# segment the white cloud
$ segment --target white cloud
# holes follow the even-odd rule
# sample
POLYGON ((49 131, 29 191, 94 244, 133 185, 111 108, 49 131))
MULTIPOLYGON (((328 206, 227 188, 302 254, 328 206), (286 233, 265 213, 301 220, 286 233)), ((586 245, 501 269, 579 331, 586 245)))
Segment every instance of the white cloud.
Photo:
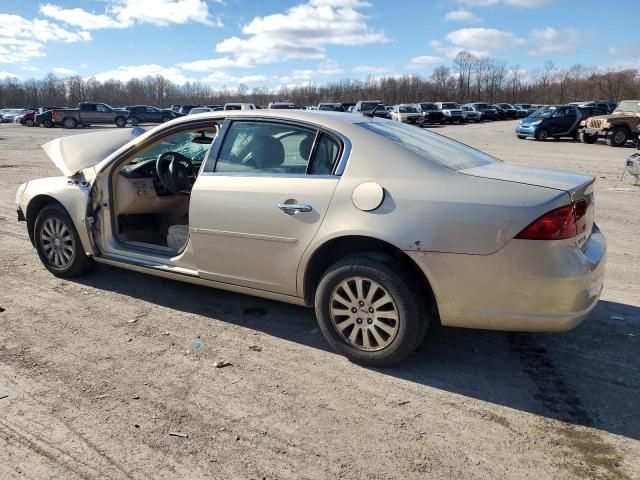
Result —
POLYGON ((412 58, 406 68, 417 69, 422 69, 437 64, 442 63, 442 59, 438 57, 426 55, 422 55, 424 56, 419 56, 412 58))
POLYGON ((201 80, 206 83, 229 84, 246 84, 266 81, 268 78, 263 75, 253 75, 237 76, 229 74, 228 73, 219 71, 220 72, 213 72, 201 80))
POLYGON ((470 7, 486 7, 495 5, 501 3, 512 6, 517 7, 532 8, 541 7, 550 4, 555 0, 459 0, 459 3, 466 5, 470 7))
POLYGON ((312 81, 320 78, 324 78, 342 74, 344 71, 334 60, 328 60, 318 65, 316 69, 298 69, 287 75, 280 77, 280 81, 284 83, 289 83, 300 80, 307 81, 312 81))
POLYGON ((457 21, 471 23, 475 23, 480 21, 481 19, 471 12, 467 10, 461 8, 461 9, 450 11, 445 15, 445 20, 450 21, 457 21))
POLYGON ((578 30, 571 28, 560 31, 550 26, 543 29, 533 30, 531 34, 533 49, 530 53, 535 56, 542 56, 550 54, 565 54, 571 52, 577 48, 584 39, 578 30))
POLYGON ((384 42, 388 41, 384 33, 374 30, 367 24, 366 17, 359 9, 370 5, 358 0, 311 0, 307 3, 294 6, 285 12, 255 18, 241 29, 245 37, 234 36, 225 39, 216 45, 216 52, 233 55, 237 65, 243 66, 284 61, 294 59, 321 59, 325 57, 325 48, 329 45, 353 46, 384 42))
POLYGON ((204 60, 201 60, 179 64, 178 66, 183 69, 191 71, 201 72, 205 72, 214 70, 222 68, 228 68, 239 67, 236 61, 228 57, 222 57, 218 58, 204 60))
POLYGON ((478 57, 487 57, 498 51, 518 47, 525 44, 526 40, 519 38, 511 32, 488 28, 463 28, 448 33, 445 37, 449 44, 444 44, 440 41, 436 40, 431 41, 431 45, 436 51, 445 55, 450 58, 454 58, 459 52, 466 51, 478 57))
POLYGON ((76 31, 69 30, 47 20, 37 19, 29 20, 17 15, 0 13, 0 63, 6 63, 25 62, 31 58, 44 56, 44 43, 54 41, 70 43, 91 40, 90 32, 84 30, 76 31))
POLYGON ((68 76, 75 75, 78 73, 74 70, 63 67, 56 67, 52 69, 54 74, 55 73, 59 75, 68 76))
POLYGON ((45 4, 40 7, 40 14, 88 30, 92 30, 112 28, 127 28, 139 23, 147 23, 162 26, 173 24, 200 23, 208 25, 222 26, 219 18, 212 15, 205 0, 111 0, 104 13, 99 14, 88 12, 80 8, 65 8, 52 4, 45 4))
POLYGON ((373 75, 376 74, 382 74, 391 71, 390 67, 378 66, 359 65, 352 68, 352 72, 357 73, 365 73, 373 75))
POLYGON ((180 84, 195 81, 195 79, 186 77, 182 71, 175 67, 165 67, 155 64, 143 64, 141 65, 136 65, 120 66, 115 69, 93 75, 97 80, 102 82, 111 79, 119 80, 125 82, 133 78, 144 78, 150 76, 160 75, 175 83, 180 84))
POLYGON ((609 47, 608 52, 611 55, 621 57, 634 57, 640 55, 640 42, 636 42, 620 46, 613 46, 609 47))
POLYGON ((8 78, 18 78, 17 75, 14 74, 10 72, 4 71, 0 71, 0 80, 4 80, 8 78))

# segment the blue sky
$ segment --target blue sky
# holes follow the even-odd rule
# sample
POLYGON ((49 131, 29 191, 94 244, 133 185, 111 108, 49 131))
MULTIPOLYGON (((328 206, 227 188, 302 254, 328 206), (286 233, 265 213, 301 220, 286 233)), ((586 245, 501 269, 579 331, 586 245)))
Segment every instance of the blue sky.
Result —
POLYGON ((176 82, 198 81, 220 87, 236 88, 241 82, 251 87, 318 83, 349 78, 417 73, 428 76, 436 65, 450 65, 455 54, 463 49, 480 56, 493 56, 530 73, 550 59, 560 69, 579 63, 600 68, 640 68, 640 0, 616 0, 614 9, 603 8, 603 2, 592 0, 205 0, 1 0, 0 5, 0 77, 39 78, 51 72, 61 77, 76 74, 86 77, 126 79, 161 74, 176 82))

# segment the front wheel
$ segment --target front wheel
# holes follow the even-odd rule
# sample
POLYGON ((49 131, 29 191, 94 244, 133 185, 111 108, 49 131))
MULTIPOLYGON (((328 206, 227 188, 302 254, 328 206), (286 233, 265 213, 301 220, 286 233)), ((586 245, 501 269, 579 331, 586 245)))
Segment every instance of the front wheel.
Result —
POLYGON ((34 238, 37 251, 41 261, 48 270, 57 277, 67 278, 83 274, 93 267, 94 261, 84 253, 80 239, 70 216, 60 205, 52 204, 42 209, 36 218, 34 230, 34 238))
POLYGON ((49 128, 53 127, 53 124, 51 120, 48 119, 43 121, 42 126, 44 126, 44 128, 49 128))
POLYGON ((609 146, 620 147, 625 146, 628 139, 628 135, 627 130, 621 127, 617 127, 612 130, 611 134, 607 137, 607 143, 609 146))
POLYGON ((545 129, 540 129, 536 132, 535 136, 536 140, 541 141, 546 141, 548 137, 548 131, 545 129))
POLYGON ((27 121, 26 119, 25 125, 28 127, 33 127, 34 125, 34 121, 30 119, 28 119, 27 121))
POLYGON ((526 139, 526 136, 524 135, 517 135, 517 139, 518 138, 522 140, 526 139))
POLYGON ((580 132, 579 135, 579 139, 582 143, 589 144, 594 144, 597 140, 597 136, 588 134, 584 132, 580 132))
POLYGON ((134 127, 139 125, 140 123, 139 119, 136 117, 132 117, 131 120, 131 125, 134 126, 134 127))
POLYGON ((165 123, 171 120, 171 117, 167 116, 163 116, 161 121, 163 122, 161 123, 165 123))
POLYGON ((345 258, 331 266, 321 279, 315 294, 315 309, 320 328, 327 340, 336 351, 355 363, 377 367, 387 367, 402 361, 418 347, 424 338, 428 321, 423 305, 409 277, 399 269, 391 267, 391 260, 386 261, 363 256, 345 258))

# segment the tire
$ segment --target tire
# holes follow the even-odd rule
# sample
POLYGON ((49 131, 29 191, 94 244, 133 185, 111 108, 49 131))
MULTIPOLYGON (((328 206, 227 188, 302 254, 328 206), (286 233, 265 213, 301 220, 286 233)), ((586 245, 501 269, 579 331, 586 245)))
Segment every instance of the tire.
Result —
POLYGON ((163 117, 162 116, 161 122, 164 123, 165 123, 171 120, 171 117, 167 116, 163 117))
POLYGON ((56 277, 68 278, 80 275, 90 270, 94 265, 94 261, 84 253, 79 237, 72 220, 64 208, 57 204, 51 204, 40 211, 36 219, 34 229, 34 240, 39 257, 44 266, 56 277))
POLYGON ((352 256, 337 262, 324 273, 315 293, 315 310, 320 328, 326 339, 336 351, 355 363, 375 367, 386 367, 399 363, 414 351, 422 342, 428 326, 428 317, 422 301, 413 287, 409 276, 386 257, 376 258, 365 256, 352 256), (352 296, 357 297, 357 282, 361 284, 359 303, 351 303, 346 288, 350 290, 352 296), (345 312, 344 316, 331 312, 345 312), (373 288, 373 297, 368 299, 373 288), (384 303, 385 296, 390 300, 384 303), (357 307, 360 311, 352 312, 357 307))
POLYGON ((34 121, 30 119, 28 119, 27 121, 26 119, 25 125, 28 127, 34 127, 34 121))
POLYGON ((517 139, 518 138, 522 140, 526 139, 526 135, 517 135, 517 139))
POLYGON ((540 129, 536 132, 535 137, 535 139, 539 141, 546 141, 548 137, 548 131, 545 129, 540 129))
POLYGON ((139 119, 136 117, 132 117, 130 121, 132 126, 138 126, 140 123, 139 119))
POLYGON ((77 124, 76 120, 72 118, 65 118, 63 122, 63 126, 68 129, 72 129, 76 128, 77 124))
POLYGON ((52 128, 53 126, 53 124, 51 120, 49 119, 43 121, 42 126, 45 128, 52 128))
POLYGON ((118 118, 117 116, 114 122, 115 124, 118 128, 122 128, 125 127, 127 122, 126 118, 119 116, 118 118))
POLYGON ((628 133, 626 129, 622 127, 615 127, 607 138, 607 145, 615 147, 622 147, 626 145, 628 138, 628 133))
POLYGON ((579 132, 579 140, 583 143, 588 144, 592 144, 596 143, 598 137, 596 136, 587 134, 583 132, 579 132))

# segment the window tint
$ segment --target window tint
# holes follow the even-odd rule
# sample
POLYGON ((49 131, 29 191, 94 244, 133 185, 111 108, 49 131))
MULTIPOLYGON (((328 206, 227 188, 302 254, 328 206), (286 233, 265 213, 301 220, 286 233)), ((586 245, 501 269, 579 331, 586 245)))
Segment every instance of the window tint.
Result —
POLYGON ((428 160, 439 164, 454 170, 460 170, 499 162, 495 159, 484 153, 445 137, 399 122, 369 122, 357 124, 361 127, 390 140, 428 160))
POLYGON ((296 126, 279 123, 259 122, 233 122, 226 135, 215 166, 215 172, 242 173, 262 175, 275 174, 305 174, 314 140, 317 131, 296 126))
POLYGON ((105 113, 109 112, 109 110, 105 105, 99 104, 97 105, 96 106, 96 110, 99 112, 105 113))
POLYGON ((96 105, 94 104, 83 104, 80 106, 80 110, 83 111, 96 111, 96 105))
POLYGON ((146 112, 151 113, 156 113, 158 110, 156 108, 152 107, 146 107, 146 112))
POLYGON ((318 175, 330 175, 338 158, 340 151, 340 146, 336 140, 323 133, 320 137, 315 151, 310 173, 318 175))

